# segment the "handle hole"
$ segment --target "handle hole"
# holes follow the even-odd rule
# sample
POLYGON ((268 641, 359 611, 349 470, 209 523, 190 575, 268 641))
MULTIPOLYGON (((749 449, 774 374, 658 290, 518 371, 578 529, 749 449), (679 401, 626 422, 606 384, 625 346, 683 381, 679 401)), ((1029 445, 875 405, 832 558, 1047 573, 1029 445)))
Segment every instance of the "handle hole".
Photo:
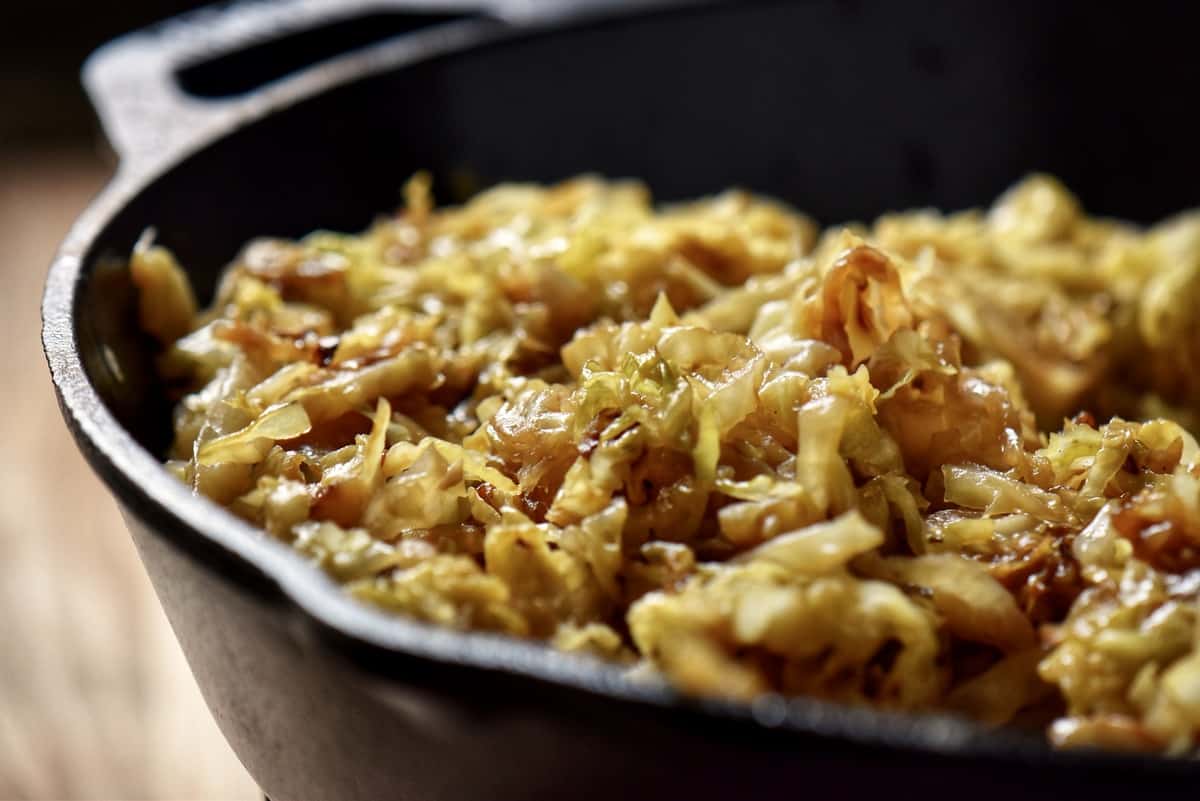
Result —
POLYGON ((219 99, 245 94, 298 70, 353 50, 397 36, 447 23, 480 16, 470 12, 398 11, 377 11, 360 16, 329 22, 318 27, 290 33, 182 67, 174 73, 176 81, 185 92, 202 98, 219 99))

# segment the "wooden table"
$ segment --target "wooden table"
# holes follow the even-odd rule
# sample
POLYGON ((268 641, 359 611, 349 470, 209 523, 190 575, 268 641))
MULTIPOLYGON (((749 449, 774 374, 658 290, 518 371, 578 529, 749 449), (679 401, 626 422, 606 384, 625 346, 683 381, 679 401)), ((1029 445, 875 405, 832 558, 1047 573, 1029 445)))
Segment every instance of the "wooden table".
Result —
POLYGON ((111 498, 80 457, 66 431, 53 398, 39 343, 39 299, 46 269, 56 245, 75 216, 106 179, 109 170, 101 156, 86 152, 0 152, 0 319, 7 373, 0 383, 0 751, 0 799, 255 799, 262 798, 224 741, 206 709, 140 565, 111 498))

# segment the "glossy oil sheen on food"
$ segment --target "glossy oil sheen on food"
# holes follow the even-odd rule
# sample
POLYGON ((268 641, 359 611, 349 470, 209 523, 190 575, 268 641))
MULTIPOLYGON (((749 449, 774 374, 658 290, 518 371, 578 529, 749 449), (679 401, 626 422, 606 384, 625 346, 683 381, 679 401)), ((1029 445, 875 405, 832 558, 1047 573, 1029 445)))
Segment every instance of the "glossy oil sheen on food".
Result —
POLYGON ((229 267, 212 308, 198 311, 184 273, 169 252, 146 239, 130 258, 145 329, 161 341, 160 371, 179 396, 169 469, 190 486, 298 549, 364 602, 439 625, 506 633, 615 663, 634 676, 661 675, 687 692, 745 699, 773 691, 904 710, 952 710, 994 725, 1043 726, 1054 743, 1194 754, 1200 737, 1200 451, 1193 436, 1200 408, 1200 214, 1185 214, 1145 230, 1085 215, 1068 191, 1048 176, 1027 177, 985 211, 886 214, 869 226, 818 227, 788 207, 738 191, 657 209, 643 185, 584 177, 551 187, 500 185, 459 208, 435 209, 423 175, 408 184, 405 207, 359 236, 317 232, 298 242, 256 240, 229 267))

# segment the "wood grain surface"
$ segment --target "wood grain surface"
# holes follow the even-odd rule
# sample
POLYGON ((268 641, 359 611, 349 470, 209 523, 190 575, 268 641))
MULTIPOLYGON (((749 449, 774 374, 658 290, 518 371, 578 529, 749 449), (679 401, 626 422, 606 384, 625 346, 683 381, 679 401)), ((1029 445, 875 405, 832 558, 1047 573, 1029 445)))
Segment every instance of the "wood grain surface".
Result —
POLYGON ((76 151, 17 153, 0 151, 0 332, 3 336, 6 374, 0 380, 0 727, 0 799, 260 799, 260 795, 214 725, 145 576, 111 498, 80 457, 66 431, 53 398, 39 343, 39 299, 45 272, 55 247, 76 215, 106 180, 109 170, 99 155, 76 151))

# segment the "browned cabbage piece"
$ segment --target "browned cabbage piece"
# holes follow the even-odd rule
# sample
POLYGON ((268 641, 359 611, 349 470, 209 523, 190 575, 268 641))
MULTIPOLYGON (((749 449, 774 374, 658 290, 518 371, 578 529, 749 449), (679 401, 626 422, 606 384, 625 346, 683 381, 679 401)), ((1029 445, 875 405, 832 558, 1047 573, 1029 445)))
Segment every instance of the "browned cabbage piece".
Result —
POLYGON ((995 725, 1046 725, 1052 743, 1194 753, 1200 740, 1200 454, 1189 429, 1200 419, 1199 334, 1190 312, 1200 296, 1200 215, 1183 215, 1148 230, 1089 217, 1062 185, 1043 175, 1022 181, 985 212, 890 214, 870 226, 819 231, 800 213, 741 191, 658 209, 643 185, 584 177, 549 187, 503 184, 458 207, 436 209, 424 175, 407 185, 405 209, 356 236, 319 231, 299 241, 256 240, 228 268, 209 309, 198 311, 182 267, 147 235, 130 260, 143 328, 162 344, 160 370, 179 395, 169 469, 185 483, 293 547, 365 603, 432 624, 534 638, 562 651, 659 675, 687 692, 745 700, 762 693, 798 694, 904 710, 947 710, 995 725))

